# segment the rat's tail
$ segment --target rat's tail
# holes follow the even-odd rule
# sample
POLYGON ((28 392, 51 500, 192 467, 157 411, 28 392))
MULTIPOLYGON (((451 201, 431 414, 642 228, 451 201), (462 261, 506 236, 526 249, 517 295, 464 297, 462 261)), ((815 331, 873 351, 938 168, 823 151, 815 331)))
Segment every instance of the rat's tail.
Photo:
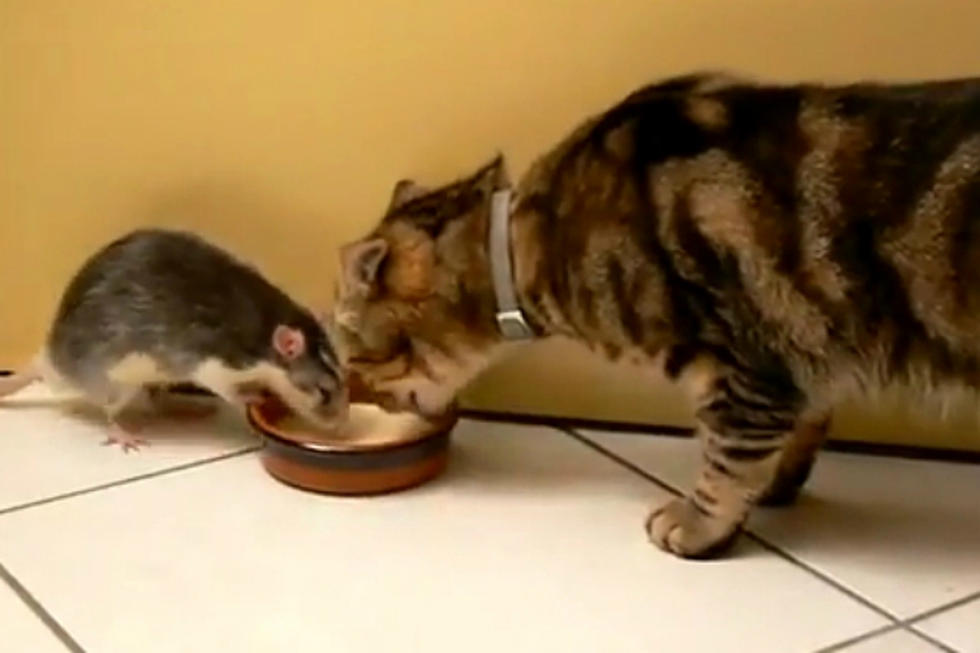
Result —
POLYGON ((15 372, 4 376, 0 376, 0 398, 10 395, 44 378, 41 369, 42 369, 38 362, 34 362, 24 370, 19 372, 15 372))

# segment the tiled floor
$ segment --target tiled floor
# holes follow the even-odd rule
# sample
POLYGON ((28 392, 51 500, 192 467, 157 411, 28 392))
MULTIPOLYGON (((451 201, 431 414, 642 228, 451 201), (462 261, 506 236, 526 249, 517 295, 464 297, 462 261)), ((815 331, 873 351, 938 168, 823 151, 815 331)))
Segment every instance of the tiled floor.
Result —
POLYGON ((465 421, 456 429, 451 469, 441 479, 411 492, 371 499, 333 499, 289 489, 268 478, 253 455, 257 442, 233 414, 212 425, 162 427, 149 449, 130 455, 99 446, 101 426, 35 393, 0 408, 0 650, 15 652, 75 651, 136 653, 162 651, 425 652, 798 652, 837 650, 865 653, 980 652, 980 467, 828 454, 822 458, 806 496, 796 508, 759 512, 731 559, 702 563, 674 560, 648 545, 641 526, 648 506, 669 496, 663 488, 684 486, 696 456, 686 440, 465 421))

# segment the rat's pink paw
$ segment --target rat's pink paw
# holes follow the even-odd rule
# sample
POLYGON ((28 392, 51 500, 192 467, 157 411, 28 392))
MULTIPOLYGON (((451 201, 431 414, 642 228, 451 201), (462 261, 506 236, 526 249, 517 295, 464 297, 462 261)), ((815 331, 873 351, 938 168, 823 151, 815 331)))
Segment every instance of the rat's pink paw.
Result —
POLYGON ((149 442, 139 437, 117 425, 112 425, 106 439, 101 444, 105 446, 119 445, 124 453, 128 453, 130 450, 134 451, 138 451, 141 446, 149 446, 149 442))

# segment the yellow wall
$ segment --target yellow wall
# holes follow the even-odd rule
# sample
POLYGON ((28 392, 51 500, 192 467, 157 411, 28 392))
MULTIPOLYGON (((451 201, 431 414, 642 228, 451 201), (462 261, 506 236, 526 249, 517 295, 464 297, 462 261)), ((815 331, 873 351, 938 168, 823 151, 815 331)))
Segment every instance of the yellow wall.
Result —
MULTIPOLYGON (((255 1, 2 0, 0 9, 0 239, 5 248, 0 288, 6 311, 0 325, 0 365, 19 363, 38 345, 60 290, 84 255, 125 228, 153 223, 196 228, 255 261, 303 301, 324 302, 333 277, 336 246, 368 229, 381 211, 393 180, 408 173, 436 183, 469 169, 501 147, 516 172, 581 118, 648 80, 701 66, 723 67, 779 78, 917 77, 980 73, 980 2, 965 0, 542 0, 483 2, 457 0, 255 1)), ((549 345, 490 374, 468 396, 475 405, 631 419, 686 421, 674 395, 655 383, 643 392, 635 379, 567 351, 562 345, 549 345)), ((878 421, 873 428, 850 417, 845 435, 908 435, 878 421)), ((969 429, 946 429, 938 437, 979 445, 969 429)))

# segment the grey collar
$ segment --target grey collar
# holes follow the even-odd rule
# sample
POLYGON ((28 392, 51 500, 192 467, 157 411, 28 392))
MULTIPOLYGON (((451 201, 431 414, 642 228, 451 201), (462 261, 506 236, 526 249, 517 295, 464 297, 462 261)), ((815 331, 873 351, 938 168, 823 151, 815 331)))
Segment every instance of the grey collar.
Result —
POLYGON ((489 237, 489 252, 491 275, 496 302, 496 320, 501 334, 508 340, 525 340, 534 338, 534 333, 527 322, 517 299, 512 265, 509 230, 512 190, 502 189, 494 192, 491 197, 491 203, 489 237))

